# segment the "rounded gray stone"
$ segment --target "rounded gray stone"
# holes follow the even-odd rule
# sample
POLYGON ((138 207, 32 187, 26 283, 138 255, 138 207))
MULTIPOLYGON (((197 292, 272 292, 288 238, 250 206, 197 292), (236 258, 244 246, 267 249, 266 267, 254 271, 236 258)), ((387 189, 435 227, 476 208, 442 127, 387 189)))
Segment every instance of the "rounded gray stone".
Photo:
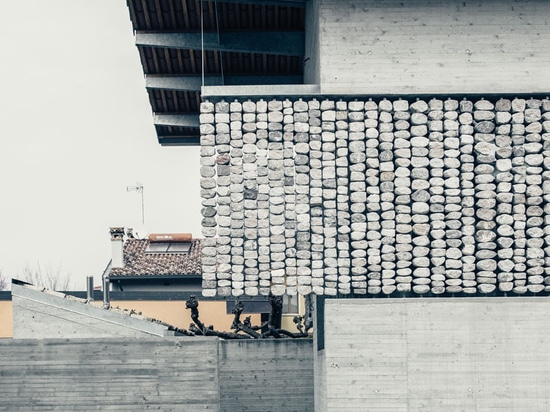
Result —
POLYGON ((413 292, 421 295, 426 294, 430 292, 430 286, 428 285, 414 285, 412 288, 413 292))

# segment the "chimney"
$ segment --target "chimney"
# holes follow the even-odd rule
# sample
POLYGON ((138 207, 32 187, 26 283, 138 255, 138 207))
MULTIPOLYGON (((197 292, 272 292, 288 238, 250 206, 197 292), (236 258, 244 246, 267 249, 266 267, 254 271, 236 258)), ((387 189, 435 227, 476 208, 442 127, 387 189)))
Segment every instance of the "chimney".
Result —
POLYGON ((124 266, 123 255, 123 245, 124 227, 111 227, 110 229, 112 249, 112 259, 111 268, 120 268, 124 266))

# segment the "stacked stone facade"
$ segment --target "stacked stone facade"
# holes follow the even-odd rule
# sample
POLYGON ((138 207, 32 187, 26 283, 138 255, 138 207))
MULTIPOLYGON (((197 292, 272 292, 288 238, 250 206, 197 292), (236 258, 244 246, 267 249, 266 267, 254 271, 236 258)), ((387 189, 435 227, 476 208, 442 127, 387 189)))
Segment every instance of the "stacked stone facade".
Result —
POLYGON ((201 187, 203 222, 203 291, 204 295, 317 294, 394 295, 489 294, 493 293, 532 294, 550 292, 550 99, 516 98, 460 100, 437 97, 432 99, 326 100, 310 99, 203 102, 201 106, 201 187))

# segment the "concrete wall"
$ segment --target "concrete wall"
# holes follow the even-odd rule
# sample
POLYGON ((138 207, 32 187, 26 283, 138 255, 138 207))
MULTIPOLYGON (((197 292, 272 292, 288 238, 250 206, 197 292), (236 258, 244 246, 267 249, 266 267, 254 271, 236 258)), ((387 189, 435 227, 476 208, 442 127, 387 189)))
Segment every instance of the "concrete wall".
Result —
POLYGON ((314 355, 314 380, 315 384, 314 389, 314 403, 316 412, 326 412, 326 402, 327 396, 326 377, 327 377, 325 352, 324 347, 324 305, 322 305, 323 309, 323 313, 318 313, 321 308, 319 304, 319 300, 316 300, 314 311, 314 325, 316 333, 314 335, 313 349, 314 355))
POLYGON ((287 340, 251 341, 219 341, 219 378, 221 411, 231 412, 238 411, 293 411, 300 412, 313 411, 313 394, 314 390, 312 341, 308 339, 287 340))
POLYGON ((0 411, 57 410, 73 411, 98 409, 102 410, 131 411, 158 409, 165 411, 197 411, 202 410, 225 411, 313 411, 312 349, 310 340, 291 341, 281 340, 260 342, 222 341, 215 338, 150 338, 82 339, 0 340, 0 385, 2 392, 0 411))
POLYGON ((146 338, 132 339, 115 339, 31 340, 0 340, 0 385, 2 392, 0 410, 9 411, 49 410, 82 411, 96 410, 131 411, 155 409, 166 411, 181 411, 218 410, 219 402, 217 379, 217 339, 146 338))
POLYGON ((325 94, 371 94, 466 93, 518 93, 549 92, 550 79, 547 75, 547 68, 550 61, 550 28, 547 24, 547 17, 550 13, 550 3, 543 0, 479 0, 475 1, 449 0, 422 0, 410 2, 398 0, 357 0, 344 2, 339 0, 320 0, 320 71, 321 92, 325 94))
POLYGON ((319 33, 319 6, 320 0, 309 0, 306 7, 306 20, 305 24, 306 28, 306 38, 304 62, 304 84, 320 84, 320 56, 319 33))
POLYGON ((353 411, 357 410, 380 411, 466 411, 480 410, 519 411, 544 411, 550 409, 550 395, 547 389, 550 384, 550 355, 547 349, 550 342, 548 323, 549 303, 547 298, 398 299, 326 300, 324 314, 325 329, 324 352, 326 383, 323 401, 329 411, 353 411))
POLYGON ((310 99, 203 102, 201 106, 201 186, 203 222, 203 295, 232 296, 266 294, 366 294, 370 295, 433 294, 549 293, 550 287, 550 100, 533 98, 493 99, 478 97, 471 100, 440 97, 421 99, 310 99))
POLYGON ((89 338, 134 337, 169 336, 174 334, 167 324, 160 324, 137 314, 114 309, 109 310, 103 309, 102 302, 90 302, 57 292, 45 291, 33 286, 23 286, 12 284, 13 338, 20 339, 69 338, 89 338))

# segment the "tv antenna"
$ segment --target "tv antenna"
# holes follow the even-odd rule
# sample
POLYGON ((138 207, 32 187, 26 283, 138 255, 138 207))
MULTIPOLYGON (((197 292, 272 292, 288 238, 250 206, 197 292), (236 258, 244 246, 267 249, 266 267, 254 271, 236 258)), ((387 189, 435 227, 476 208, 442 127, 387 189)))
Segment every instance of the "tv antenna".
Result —
POLYGON ((126 192, 135 191, 141 193, 141 197, 142 221, 143 226, 144 224, 144 187, 142 183, 137 182, 135 186, 127 186, 126 190, 128 191, 126 192))

